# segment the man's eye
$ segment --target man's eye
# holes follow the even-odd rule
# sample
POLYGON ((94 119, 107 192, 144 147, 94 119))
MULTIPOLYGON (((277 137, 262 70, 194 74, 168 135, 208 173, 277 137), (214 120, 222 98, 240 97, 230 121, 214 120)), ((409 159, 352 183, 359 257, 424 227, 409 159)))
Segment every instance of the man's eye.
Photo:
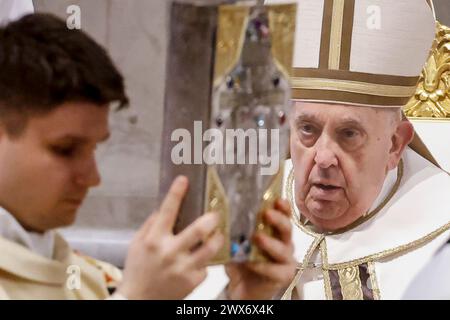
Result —
POLYGON ((343 130, 342 133, 343 137, 347 139, 351 139, 356 137, 358 136, 358 132, 354 130, 343 130))
POLYGON ((52 151, 56 154, 63 157, 70 157, 74 155, 75 151, 75 147, 71 146, 54 146, 53 148, 52 146, 52 151))
POLYGON ((300 126, 300 131, 301 129, 302 133, 308 134, 312 134, 314 131, 314 127, 312 125, 306 124, 300 126))

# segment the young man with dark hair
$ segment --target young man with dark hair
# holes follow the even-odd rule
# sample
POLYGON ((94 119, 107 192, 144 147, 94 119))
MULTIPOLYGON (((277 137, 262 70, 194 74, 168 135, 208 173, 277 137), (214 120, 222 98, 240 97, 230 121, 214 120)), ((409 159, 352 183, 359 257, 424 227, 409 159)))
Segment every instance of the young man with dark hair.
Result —
MULTIPOLYGON (((50 15, 37 14, 27 16, 0 29, 0 270, 0 297, 14 299, 100 299, 108 297, 107 286, 108 275, 98 269, 95 260, 75 254, 54 229, 72 224, 78 209, 90 188, 101 183, 94 155, 96 145, 109 138, 108 115, 110 104, 115 103, 121 108, 128 104, 123 79, 104 50, 82 31, 68 31, 64 22, 50 15), (75 266, 81 281, 78 285, 70 274, 70 266, 75 266)), ((183 298, 204 278, 206 264, 222 244, 221 235, 209 237, 201 247, 191 252, 190 248, 212 233, 217 223, 215 215, 204 216, 183 233, 174 236, 171 230, 179 205, 187 187, 187 180, 181 176, 174 184, 158 212, 147 221, 132 242, 124 276, 115 296, 133 299, 158 298, 162 299, 183 298)))
MULTIPOLYGON (((109 137, 108 120, 109 106, 115 102, 120 110, 128 104, 123 79, 105 51, 81 30, 68 30, 63 21, 51 15, 36 14, 26 16, 0 29, 0 298, 13 299, 108 299, 107 283, 108 275, 98 267, 103 265, 92 259, 75 254, 61 236, 54 229, 72 224, 78 209, 90 188, 100 183, 95 157, 95 147, 109 137), (77 274, 81 283, 76 282, 77 274)), ((218 218, 215 214, 205 214, 179 234, 174 235, 172 231, 181 202, 188 188, 188 181, 184 176, 175 180, 159 210, 151 215, 131 241, 123 277, 113 297, 133 299, 182 299, 206 278, 206 265, 224 244, 223 236, 217 232, 218 218)), ((292 256, 293 248, 290 239, 289 204, 278 202, 275 209, 267 212, 268 223, 276 230, 277 240, 260 235, 256 245, 271 258, 270 262, 255 265, 249 271, 261 285, 250 289, 263 288, 265 293, 280 289, 294 273, 295 265, 292 256), (281 269, 283 276, 282 280, 277 275, 281 269)), ((259 291, 253 297, 263 297, 259 291)), ((239 290, 248 290, 241 286, 239 290)))

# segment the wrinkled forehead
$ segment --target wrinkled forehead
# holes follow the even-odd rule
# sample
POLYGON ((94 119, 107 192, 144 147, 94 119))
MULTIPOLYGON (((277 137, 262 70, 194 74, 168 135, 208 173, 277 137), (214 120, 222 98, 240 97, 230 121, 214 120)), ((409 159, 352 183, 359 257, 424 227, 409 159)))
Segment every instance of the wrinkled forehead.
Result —
POLYGON ((383 120, 390 116, 391 112, 400 112, 402 107, 380 107, 355 105, 335 103, 323 102, 295 101, 293 104, 293 111, 290 118, 295 121, 304 120, 308 120, 322 122, 355 122, 363 125, 367 125, 378 120, 383 120))

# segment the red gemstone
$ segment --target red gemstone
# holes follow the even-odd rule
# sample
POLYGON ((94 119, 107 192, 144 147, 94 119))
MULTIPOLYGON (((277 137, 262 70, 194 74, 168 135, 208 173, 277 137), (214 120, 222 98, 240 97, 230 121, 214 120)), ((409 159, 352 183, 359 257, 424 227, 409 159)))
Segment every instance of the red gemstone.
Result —
POLYGON ((281 125, 283 125, 286 121, 286 114, 282 111, 280 111, 278 115, 279 119, 280 126, 281 125))

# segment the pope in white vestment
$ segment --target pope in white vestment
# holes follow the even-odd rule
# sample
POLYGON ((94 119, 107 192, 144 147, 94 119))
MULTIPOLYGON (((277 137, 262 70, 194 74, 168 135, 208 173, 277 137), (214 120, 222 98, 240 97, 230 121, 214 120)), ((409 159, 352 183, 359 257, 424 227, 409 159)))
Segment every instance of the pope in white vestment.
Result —
MULTIPOLYGON (((297 273, 290 286, 279 295, 284 299, 374 300, 381 299, 402 299, 414 287, 415 279, 450 237, 450 203, 444 200, 450 195, 450 175, 443 171, 413 129, 412 124, 401 115, 401 109, 415 93, 417 81, 429 54, 435 32, 435 20, 426 0, 356 0, 298 0, 297 30, 292 82, 294 106, 291 115, 291 159, 285 166, 284 196, 290 201, 293 212, 295 256, 298 265, 297 273)), ((226 282, 224 274, 216 267, 210 271, 214 278, 204 283, 191 298, 217 297, 217 288, 226 282)), ((414 298, 426 298, 433 295, 419 284, 414 298)), ((265 1, 271 4, 285 1, 265 1)))
MULTIPOLYGON (((293 290, 294 297, 304 299, 401 299, 415 277, 447 240, 450 235, 450 205, 446 206, 441 200, 448 196, 450 188, 450 176, 412 150, 407 149, 398 168, 389 172, 380 194, 368 214, 370 218, 357 226, 343 232, 333 233, 317 233, 298 220, 299 214, 296 205, 294 219, 297 223, 294 238, 296 246, 296 258, 299 263, 299 272, 293 290), (439 202, 439 210, 434 209, 439 202)), ((293 180, 291 175, 286 182, 287 196, 293 201, 293 180)), ((427 297, 428 292, 417 292, 417 296, 427 297)))
MULTIPOLYGON (((352 181, 345 169, 350 166, 346 161, 355 160, 355 146, 344 145, 343 139, 325 136, 326 126, 338 120, 347 107, 356 115, 359 109, 390 110, 403 106, 415 92, 411 87, 414 76, 418 76, 427 57, 434 35, 434 18, 426 1, 313 1, 299 0, 296 54, 294 61, 293 97, 296 102, 291 116, 296 123, 292 126, 291 149, 294 167, 290 161, 286 167, 285 195, 289 200, 293 209, 295 252, 298 268, 297 274, 283 298, 310 299, 401 299, 415 277, 450 236, 450 205, 443 201, 450 193, 450 176, 440 169, 417 135, 403 152, 396 166, 389 166, 374 200, 367 211, 356 219, 348 220, 323 216, 334 214, 332 202, 338 199, 339 187, 343 187, 352 207, 351 187, 352 181), (325 120, 302 120, 314 108, 330 108, 333 115, 325 120), (376 16, 368 14, 375 5, 380 9, 381 28, 376 28, 376 16), (306 22, 313 17, 320 21, 321 30, 306 22), (295 189, 312 183, 308 191, 295 189), (301 172, 311 170, 302 164, 313 165, 310 175, 301 172), (303 159, 313 153, 315 158, 309 162, 303 159), (330 208, 330 213, 323 213, 321 208, 330 208), (345 180, 340 179, 339 171, 344 172, 345 180), (313 41, 317 43, 319 50, 312 48, 313 41), (324 181, 331 181, 329 187, 324 181), (316 134, 313 130, 323 130, 316 134), (313 184, 316 178, 318 186, 313 184)), ((373 184, 359 185, 360 198, 372 192, 376 184, 377 166, 374 162, 367 172, 373 184)), ((374 140, 358 138, 359 131, 350 124, 343 131, 347 140, 357 144, 359 139, 368 145, 374 140)), ((311 115, 323 117, 324 113, 318 112, 311 115)), ((427 291, 419 294, 426 298, 427 291)))

